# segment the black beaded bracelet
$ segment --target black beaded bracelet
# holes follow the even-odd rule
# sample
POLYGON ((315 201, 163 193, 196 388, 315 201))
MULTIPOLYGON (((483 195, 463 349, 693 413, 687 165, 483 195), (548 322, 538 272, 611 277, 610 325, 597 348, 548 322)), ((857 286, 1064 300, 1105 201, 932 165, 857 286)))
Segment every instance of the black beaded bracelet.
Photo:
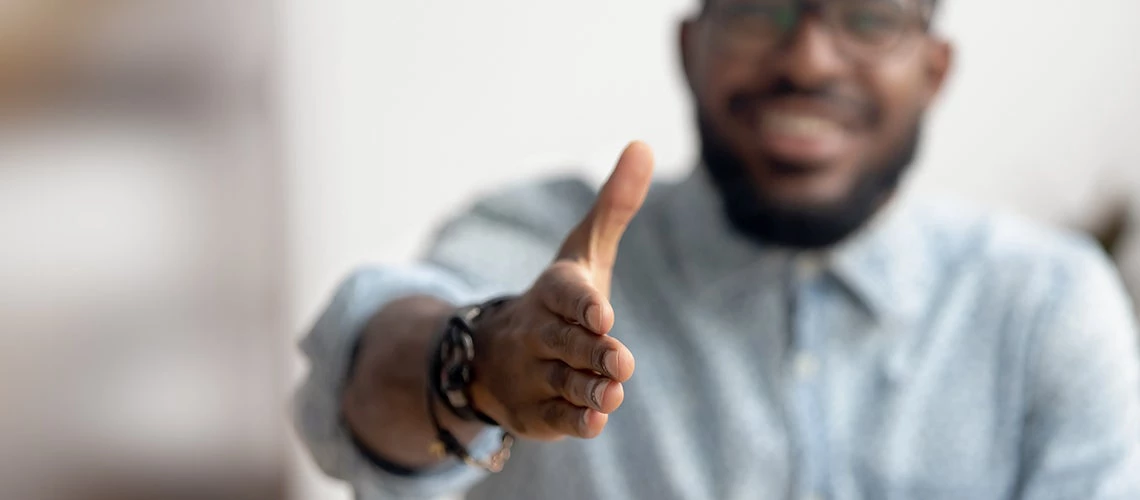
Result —
POLYGON ((507 431, 503 433, 502 447, 489 459, 484 461, 474 459, 457 438, 440 424, 435 406, 439 402, 460 419, 471 421, 477 420, 492 426, 500 426, 493 419, 473 407, 470 391, 470 386, 475 376, 473 364, 475 354, 474 337, 474 323, 482 314, 507 302, 514 297, 501 297, 476 306, 465 307, 449 318, 442 331, 429 359, 427 399, 428 412, 437 435, 437 442, 433 443, 432 450, 440 459, 447 454, 454 455, 470 465, 478 466, 493 472, 499 472, 509 457, 513 438, 507 431))
POLYGON ((448 319, 429 361, 429 376, 432 389, 448 410, 458 418, 468 421, 479 421, 492 426, 498 426, 497 422, 473 407, 470 387, 475 375, 473 367, 474 355, 474 328, 473 321, 486 311, 505 302, 509 298, 500 298, 483 305, 464 308, 448 319))

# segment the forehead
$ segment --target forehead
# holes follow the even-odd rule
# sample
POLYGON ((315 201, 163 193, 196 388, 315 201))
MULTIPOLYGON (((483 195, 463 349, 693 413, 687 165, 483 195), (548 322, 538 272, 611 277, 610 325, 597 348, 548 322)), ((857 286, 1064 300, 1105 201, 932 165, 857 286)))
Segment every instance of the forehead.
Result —
POLYGON ((705 7, 729 4, 748 3, 798 3, 819 4, 839 2, 867 2, 876 3, 884 1, 894 3, 906 5, 914 5, 932 8, 937 4, 937 0, 701 0, 701 6, 705 7))
POLYGON ((862 4, 881 5, 885 3, 897 5, 917 15, 925 30, 929 30, 933 22, 940 0, 701 0, 701 11, 706 13, 710 8, 733 7, 752 5, 775 5, 789 7, 796 5, 807 5, 818 6, 829 4, 843 3, 848 6, 862 4))

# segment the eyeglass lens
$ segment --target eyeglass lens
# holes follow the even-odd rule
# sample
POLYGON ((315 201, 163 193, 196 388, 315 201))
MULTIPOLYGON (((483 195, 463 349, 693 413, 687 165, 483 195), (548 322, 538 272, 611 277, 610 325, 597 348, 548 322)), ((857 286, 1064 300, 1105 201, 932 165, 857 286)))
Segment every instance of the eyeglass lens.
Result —
POLYGON ((722 25, 723 35, 739 46, 756 50, 767 49, 784 42, 798 27, 803 16, 809 11, 817 10, 841 48, 858 55, 871 55, 888 51, 895 46, 916 23, 916 6, 904 0, 833 0, 814 3, 797 0, 722 0, 713 10, 713 14, 722 25), (808 7, 818 3, 818 8, 808 7))

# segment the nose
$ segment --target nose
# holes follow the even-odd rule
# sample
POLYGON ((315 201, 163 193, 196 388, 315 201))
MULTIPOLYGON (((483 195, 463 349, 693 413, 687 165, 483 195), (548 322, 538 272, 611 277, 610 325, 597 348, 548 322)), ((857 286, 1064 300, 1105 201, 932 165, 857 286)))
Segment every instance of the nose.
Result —
POLYGON ((798 86, 804 88, 818 88, 830 83, 849 69, 849 63, 839 51, 834 38, 819 15, 810 15, 803 19, 776 55, 777 64, 781 66, 785 77, 798 86))

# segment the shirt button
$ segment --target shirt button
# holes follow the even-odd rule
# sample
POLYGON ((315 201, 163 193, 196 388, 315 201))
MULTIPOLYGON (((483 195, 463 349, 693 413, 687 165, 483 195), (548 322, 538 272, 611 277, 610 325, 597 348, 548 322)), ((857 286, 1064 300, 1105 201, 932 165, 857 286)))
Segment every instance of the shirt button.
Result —
POLYGON ((797 377, 801 379, 808 379, 815 376, 819 369, 819 360, 814 356, 807 353, 802 353, 797 355, 794 361, 794 370, 797 377))

